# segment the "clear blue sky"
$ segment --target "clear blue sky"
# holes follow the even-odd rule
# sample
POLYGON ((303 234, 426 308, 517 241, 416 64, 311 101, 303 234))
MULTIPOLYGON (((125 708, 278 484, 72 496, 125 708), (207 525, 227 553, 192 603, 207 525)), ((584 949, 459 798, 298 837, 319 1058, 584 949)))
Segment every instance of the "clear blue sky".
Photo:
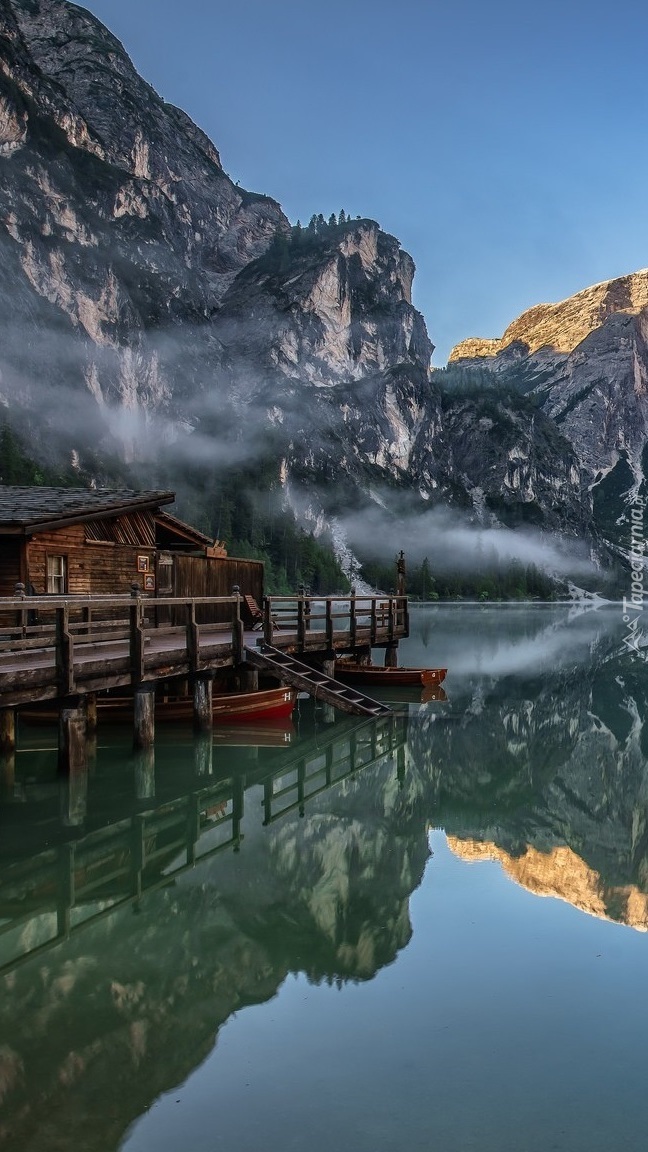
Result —
POLYGON ((591 283, 648 266, 648 77, 646 69, 648 6, 635 0, 616 6, 594 0, 526 0, 330 0, 326 5, 300 0, 91 0, 86 4, 122 41, 139 71, 165 99, 181 106, 213 138, 227 172, 245 187, 275 196, 293 221, 340 210, 372 217, 397 237, 416 260, 415 303, 425 316, 440 365, 455 342, 470 335, 497 336, 526 306, 564 297, 591 283))

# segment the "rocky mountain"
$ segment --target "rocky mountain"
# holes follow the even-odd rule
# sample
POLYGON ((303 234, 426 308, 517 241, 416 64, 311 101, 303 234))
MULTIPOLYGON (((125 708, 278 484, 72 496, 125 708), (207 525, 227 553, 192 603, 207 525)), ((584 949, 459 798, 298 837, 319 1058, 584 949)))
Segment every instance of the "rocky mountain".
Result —
POLYGON ((308 227, 291 226, 276 200, 240 188, 226 175, 216 148, 182 111, 167 104, 136 72, 121 44, 93 15, 66 0, 0 0, 0 399, 6 420, 41 461, 70 463, 80 482, 157 479, 175 486, 200 526, 217 534, 222 487, 234 468, 239 491, 254 473, 314 532, 329 527, 344 553, 346 511, 381 507, 389 524, 450 504, 480 527, 524 525, 596 543, 607 522, 594 526, 590 485, 613 468, 623 449, 637 477, 644 433, 642 368, 643 334, 640 308, 648 301, 648 272, 583 293, 566 304, 534 309, 509 329, 502 341, 460 346, 447 373, 430 371, 432 347, 423 318, 412 305, 413 259, 373 220, 314 216, 308 227))
POLYGON ((648 436, 648 269, 594 286, 558 304, 536 306, 523 314, 508 327, 501 340, 466 340, 452 350, 451 363, 468 370, 486 370, 499 380, 505 380, 533 397, 574 448, 600 529, 621 544, 630 545, 628 507, 644 489, 645 466, 644 451, 648 436))

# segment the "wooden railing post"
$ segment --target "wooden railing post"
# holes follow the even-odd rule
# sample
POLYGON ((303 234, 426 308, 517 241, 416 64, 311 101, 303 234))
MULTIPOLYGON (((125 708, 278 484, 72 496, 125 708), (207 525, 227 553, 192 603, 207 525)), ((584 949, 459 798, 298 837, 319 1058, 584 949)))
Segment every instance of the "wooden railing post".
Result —
POLYGON ((376 645, 377 629, 377 601, 376 597, 372 597, 371 604, 370 636, 370 642, 372 647, 376 645))
POLYGON ((195 600, 186 602, 186 643, 189 669, 190 673, 194 674, 198 671, 199 665, 199 647, 200 641, 199 628, 196 622, 196 611, 195 600))
POLYGON ((82 620, 83 628, 81 629, 82 633, 87 634, 90 632, 90 628, 92 617, 92 610, 90 604, 82 606, 82 620))
POLYGON ((327 646, 329 650, 333 650, 334 640, 334 624, 332 612, 332 601, 329 597, 326 601, 326 636, 327 646))
POLYGON ((232 640, 233 660, 235 665, 242 663, 244 652, 244 628, 241 616, 241 598, 239 593, 236 593, 233 601, 232 622, 232 640))
POLYGON ((354 650, 356 646, 357 624, 356 595, 356 589, 352 585, 350 597, 350 645, 354 650))
POLYGON ((74 694, 74 642, 69 630, 69 607, 67 603, 56 608, 56 662, 59 691, 62 696, 70 696, 74 694))
POLYGON ((297 637, 298 647, 303 650, 305 643, 305 612, 304 587, 302 583, 298 589, 297 612, 297 637))
POLYGON ((144 633, 142 623, 142 606, 139 585, 135 583, 131 585, 131 594, 133 601, 130 606, 130 648, 131 680, 134 685, 140 684, 144 678, 144 633))
MULTIPOLYGON (((17 612, 17 626, 21 633, 23 640, 26 636, 27 620, 27 612, 25 608, 21 607, 17 612)), ((26 592, 25 584, 19 581, 15 586, 15 595, 16 599, 25 600, 26 592)))
POLYGON ((263 630, 265 643, 269 645, 273 645, 274 637, 274 624, 272 614, 272 609, 270 597, 264 597, 264 626, 263 630))

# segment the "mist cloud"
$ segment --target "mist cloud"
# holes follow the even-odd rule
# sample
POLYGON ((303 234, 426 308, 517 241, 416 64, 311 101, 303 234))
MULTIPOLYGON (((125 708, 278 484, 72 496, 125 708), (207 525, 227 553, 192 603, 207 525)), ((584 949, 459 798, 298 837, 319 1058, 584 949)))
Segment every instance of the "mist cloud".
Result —
POLYGON ((436 507, 426 512, 395 517, 383 509, 374 507, 339 519, 350 548, 369 558, 388 560, 401 548, 410 563, 419 565, 426 557, 434 573, 475 572, 512 564, 533 565, 549 574, 577 576, 591 575, 595 570, 584 544, 535 531, 476 525, 470 521, 466 514, 447 507, 436 507))

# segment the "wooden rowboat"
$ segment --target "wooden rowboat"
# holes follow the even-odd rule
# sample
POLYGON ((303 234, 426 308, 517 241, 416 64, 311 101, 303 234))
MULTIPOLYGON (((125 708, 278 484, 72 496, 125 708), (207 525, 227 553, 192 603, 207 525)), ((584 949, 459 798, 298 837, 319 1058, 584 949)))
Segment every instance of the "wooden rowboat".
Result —
MULTIPOLYGON (((271 723, 289 718, 294 710, 297 694, 293 689, 281 687, 273 689, 237 694, 229 693, 214 695, 212 699, 213 720, 215 724, 226 724, 271 723)), ((159 698, 155 703, 155 720, 161 722, 191 722, 193 718, 193 701, 191 697, 159 698)), ((97 720, 127 721, 133 719, 133 697, 97 697, 97 720)), ((58 721, 58 713, 51 706, 22 708, 19 714, 29 723, 50 723, 58 721)))
POLYGON ((423 668, 389 667, 370 665, 361 665, 342 660, 337 662, 335 672, 335 677, 343 682, 356 683, 368 683, 382 685, 420 685, 425 686, 440 685, 447 675, 447 668, 423 668))

